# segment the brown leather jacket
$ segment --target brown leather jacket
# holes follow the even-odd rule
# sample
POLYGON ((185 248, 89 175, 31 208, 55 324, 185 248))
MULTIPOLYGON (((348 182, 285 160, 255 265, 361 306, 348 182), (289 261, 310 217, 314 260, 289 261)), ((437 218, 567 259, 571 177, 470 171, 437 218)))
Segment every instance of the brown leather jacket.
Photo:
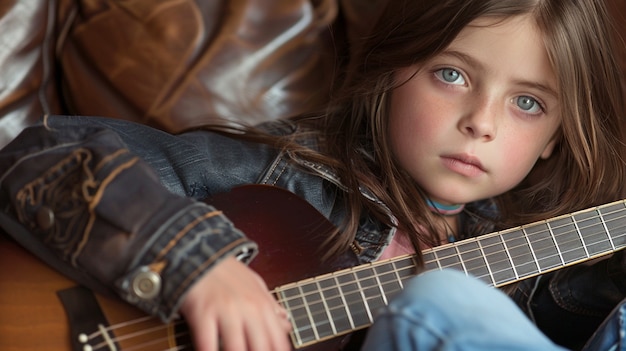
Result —
POLYGON ((69 114, 114 117, 146 124, 171 132, 213 120, 213 116, 254 123, 290 116, 324 104, 335 81, 335 72, 348 51, 347 38, 361 36, 377 13, 377 8, 387 0, 368 0, 366 6, 357 0, 284 0, 270 1, 248 0, 132 0, 8 0, 0 3, 0 146, 4 146, 26 126, 35 122, 45 114, 69 114))

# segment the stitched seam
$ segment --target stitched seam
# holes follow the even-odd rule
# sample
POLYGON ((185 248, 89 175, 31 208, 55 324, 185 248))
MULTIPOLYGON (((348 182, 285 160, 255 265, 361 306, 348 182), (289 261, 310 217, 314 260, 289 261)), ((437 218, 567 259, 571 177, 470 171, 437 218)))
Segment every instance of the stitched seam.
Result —
POLYGON ((286 166, 287 165, 283 166, 283 170, 278 173, 278 177, 275 177, 273 181, 271 181, 271 180, 280 164, 283 162, 284 158, 284 154, 282 152, 275 160, 272 164, 267 174, 260 182, 262 184, 268 184, 275 185, 279 178, 281 174, 283 174, 286 167, 286 166))
POLYGON ((109 163, 114 159, 123 154, 129 153, 128 149, 121 149, 111 154, 104 157, 94 168, 94 173, 96 173, 100 171, 105 165, 109 163))
POLYGON ((206 219, 214 217, 222 214, 222 211, 212 211, 206 213, 202 216, 195 219, 193 222, 189 223, 180 231, 170 241, 158 254, 154 260, 157 262, 163 259, 167 254, 180 240, 184 236, 200 222, 206 219))
POLYGON ((122 164, 115 169, 101 182, 97 192, 90 200, 88 208, 90 213, 89 220, 85 228, 82 239, 79 242, 72 256, 72 264, 75 265, 79 255, 81 254, 90 237, 91 231, 96 218, 95 213, 95 209, 102 199, 104 192, 111 182, 119 176, 119 174, 135 165, 138 161, 138 157, 136 157, 122 164))
POLYGON ((274 180, 271 184, 272 185, 276 185, 276 184, 280 178, 285 172, 287 168, 286 162, 282 162, 283 166, 281 170, 277 173, 274 180))

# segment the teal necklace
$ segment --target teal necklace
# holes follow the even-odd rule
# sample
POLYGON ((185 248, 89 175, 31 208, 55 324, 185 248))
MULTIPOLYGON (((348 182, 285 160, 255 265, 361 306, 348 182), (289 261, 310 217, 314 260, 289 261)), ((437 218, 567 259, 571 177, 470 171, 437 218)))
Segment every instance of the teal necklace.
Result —
MULTIPOLYGON (((430 210, 434 213, 439 214, 445 216, 452 216, 458 214, 464 210, 465 204, 445 205, 432 200, 428 198, 426 198, 427 203, 430 210)), ((449 243, 455 242, 456 240, 454 233, 451 232, 447 234, 447 239, 449 243)))
POLYGON ((449 216, 456 215, 463 211, 465 204, 444 205, 428 198, 426 200, 429 207, 432 212, 440 214, 445 216, 449 216))

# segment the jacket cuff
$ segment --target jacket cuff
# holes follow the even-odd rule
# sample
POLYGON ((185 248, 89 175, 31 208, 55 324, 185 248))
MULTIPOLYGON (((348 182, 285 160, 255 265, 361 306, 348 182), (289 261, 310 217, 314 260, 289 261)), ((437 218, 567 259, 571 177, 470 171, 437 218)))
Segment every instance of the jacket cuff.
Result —
POLYGON ((131 265, 132 269, 116 282, 117 291, 125 300, 150 314, 158 316, 166 322, 178 317, 177 312, 188 289, 205 273, 224 258, 234 256, 247 264, 257 252, 257 246, 236 229, 231 222, 211 206, 201 203, 195 203, 178 212, 153 235, 154 240, 144 252, 131 265))

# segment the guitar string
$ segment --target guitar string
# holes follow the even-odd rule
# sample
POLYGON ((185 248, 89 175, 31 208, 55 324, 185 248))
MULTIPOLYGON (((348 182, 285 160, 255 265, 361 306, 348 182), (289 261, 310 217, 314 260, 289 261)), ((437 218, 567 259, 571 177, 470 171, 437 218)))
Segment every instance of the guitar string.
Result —
MULTIPOLYGON (((334 322, 326 318, 329 314, 339 318, 343 315, 336 316, 338 314, 332 311, 343 310, 346 306, 338 306, 325 310, 320 310, 310 315, 301 315, 298 317, 292 317, 294 326, 296 327, 295 331, 300 335, 314 328, 319 328, 321 326, 326 326, 334 322), (309 323, 310 320, 316 321, 313 324, 309 323), (304 321, 303 325, 299 321, 304 321)), ((366 308, 370 305, 370 301, 381 297, 380 295, 367 297, 365 302, 356 306, 352 306, 352 308, 360 306, 361 309, 366 308)), ((301 301, 314 305, 317 301, 311 301, 310 296, 314 293, 309 293, 309 299, 306 295, 301 297, 301 301)), ((390 295, 402 289, 396 289, 391 291, 387 291, 387 294, 390 295)), ((298 306, 290 306, 292 311, 298 311, 298 306)), ((323 334, 324 337, 335 334, 340 334, 338 333, 334 333, 330 334, 323 334)), ((290 296, 291 301, 298 298, 290 296)), ((341 329, 334 325, 333 326, 337 329, 341 329)), ((361 326, 364 324, 360 324, 356 326, 361 326)), ((371 323, 370 319, 367 323, 371 323)), ((447 269, 447 266, 442 267, 447 269)), ((448 266, 453 268, 455 266, 448 266)), ((328 299, 330 297, 323 297, 328 299)), ((322 294, 317 295, 321 296, 322 294)))
MULTIPOLYGON (((579 226, 579 230, 569 230, 565 232, 557 234, 556 233, 552 234, 550 230, 544 230, 534 233, 526 234, 523 230, 522 232, 524 235, 529 237, 539 235, 544 235, 547 233, 551 233, 544 240, 553 241, 552 237, 556 238, 570 235, 573 233, 577 233, 581 232, 585 229, 592 228, 599 226, 606 225, 610 222, 617 221, 626 218, 626 216, 615 217, 605 222, 604 217, 616 212, 620 212, 623 210, 618 210, 613 212, 602 214, 592 217, 576 221, 575 214, 571 216, 578 224, 582 223, 600 219, 600 223, 593 223, 582 228, 579 226)), ((287 298, 280 297, 278 300, 283 305, 289 305, 289 301, 297 300, 301 301, 305 301, 309 295, 316 294, 323 295, 324 290, 336 289, 342 294, 346 294, 340 289, 355 282, 351 281, 337 286, 326 289, 322 289, 320 294, 316 292, 300 294, 300 296, 294 295, 287 298)), ((114 331, 124 326, 138 322, 129 321, 110 326, 107 330, 114 331)), ((433 263, 437 261, 441 262, 447 258, 458 257, 458 253, 453 255, 438 257, 433 260, 425 261, 425 264, 433 263)), ((133 337, 143 335, 149 331, 144 332, 135 332, 132 336, 116 337, 116 340, 126 340, 133 337)), ((446 249, 450 249, 449 245, 444 245, 447 247, 442 247, 431 249, 429 253, 436 254, 437 251, 442 251, 446 249)), ((566 224, 554 227, 549 227, 554 231, 559 228, 568 227, 572 227, 575 223, 564 223, 566 224)), ((406 267, 399 270, 394 270, 385 273, 398 273, 404 270, 413 269, 413 267, 406 267)), ((458 266, 458 261, 452 264, 441 266, 441 268, 453 268, 458 266)), ((348 272, 341 273, 340 275, 355 274, 359 266, 358 266, 348 272)), ((277 296, 282 296, 278 293, 285 291, 279 287, 280 288, 274 289, 274 294, 277 296)), ((507 249, 488 253, 492 255, 496 253, 507 252, 507 249)), ((287 306, 293 310, 303 307, 300 305, 293 306, 287 306)), ((366 285, 363 289, 378 287, 378 285, 366 285)), ((568 242, 580 242, 579 236, 568 242)), ((484 257, 477 257, 470 260, 480 260, 484 262, 484 257)), ((140 321, 146 319, 156 319, 153 317, 144 317, 137 320, 140 321)), ((606 234, 606 230, 592 233, 593 234, 606 234)), ((580 248, 575 248, 574 250, 562 251, 561 254, 577 250, 580 248)), ((592 244, 603 243, 611 239, 606 239, 592 244)), ((490 246, 502 246, 500 241, 490 246)), ((334 296, 325 296, 327 299, 340 296, 339 294, 334 296)), ((522 247, 527 247, 530 245, 526 244, 517 246, 517 248, 522 247)), ((464 241, 452 244, 453 245, 462 245, 464 241)), ((470 250, 467 252, 476 251, 482 251, 479 247, 478 249, 470 250)), ((370 269, 375 267, 363 267, 363 269, 370 269)), ((321 302, 319 301, 306 301, 311 303, 321 302)), ((550 223, 555 221, 547 221, 544 225, 550 223)), ((512 251, 516 247, 512 247, 508 251, 512 251)), ((323 315, 327 315, 326 311, 322 311, 323 315)), ((169 326, 165 325, 160 328, 166 328, 169 326)), ((483 246, 482 249, 483 250, 489 246, 483 246)), ((516 258, 522 257, 528 255, 521 255, 516 258)), ((625 235, 621 235, 614 238, 618 238, 625 235)), ((493 238, 497 237, 500 235, 494 235, 493 238)), ((519 227, 513 229, 521 230, 519 227)), ((291 318, 296 319, 292 314, 291 318)), ((379 296, 375 296, 371 298, 381 297, 379 296)), ((299 328, 296 324, 294 327, 299 328)), ((555 257, 555 255, 547 257, 555 257)), ((380 273, 376 272, 376 276, 380 273)), ((303 283, 307 285, 311 283, 303 283)), ((401 290, 400 288, 394 292, 401 290)), ((344 308, 343 306, 336 308, 344 308)), ((599 211, 599 208, 594 210, 599 211)), ((98 332, 93 334, 100 334, 98 332)), ((330 310, 329 313, 333 314, 330 310)), ((503 261, 509 261, 508 259, 503 261)), ((484 278, 487 275, 483 275, 484 278)), ((313 320, 317 320, 315 317, 313 320)), ((307 315, 307 320, 309 319, 307 315)), ((476 238, 480 239, 481 237, 476 238)))
MULTIPOLYGON (((133 338, 144 337, 154 332, 162 331, 166 331, 170 328, 171 324, 165 324, 157 327, 147 328, 137 332, 123 334, 122 332, 120 337, 116 334, 110 340, 117 343, 125 341, 129 341, 133 338)), ((123 351, 135 351, 150 348, 151 351, 155 349, 149 347, 151 347, 158 343, 170 341, 171 336, 167 335, 162 337, 152 339, 139 344, 124 348, 123 351)), ((193 345, 189 342, 188 344, 178 345, 164 349, 162 351, 180 351, 188 349, 193 349, 193 345)), ((106 350, 111 350, 110 345, 105 341, 91 346, 91 350, 97 351, 101 349, 106 350)), ((185 337, 191 334, 187 331, 175 333, 174 338, 178 338, 185 337)), ((90 338, 96 339, 96 337, 103 336, 101 332, 91 333, 90 338)), ((118 324, 128 324, 128 322, 119 323, 113 328, 106 328, 107 332, 110 332, 116 329, 118 324)), ((184 321, 177 321, 172 325, 179 325, 184 324, 184 321)), ((149 317, 148 319, 140 318, 146 320, 150 319, 154 321, 158 321, 157 317, 149 317)), ((134 322, 130 324, 137 324, 141 322, 134 322)), ((120 334, 120 331, 115 332, 120 334)))
MULTIPOLYGON (((327 311, 323 310, 310 315, 307 314, 296 316, 291 312, 290 316, 294 330, 291 332, 301 336, 297 339, 302 339, 301 334, 310 330, 314 327, 319 328, 320 325, 326 325, 332 323, 332 320, 328 321, 326 320, 320 321, 316 316, 322 315, 327 316, 328 314, 337 316, 332 310, 342 310, 342 317, 346 319, 347 328, 339 328, 335 325, 335 329, 341 332, 360 327, 365 325, 371 323, 371 319, 368 318, 365 324, 361 320, 356 323, 352 320, 348 321, 348 312, 345 304, 340 304, 334 306, 327 311), (304 327, 299 326, 298 320, 303 320, 307 321, 314 320, 314 324, 309 323, 305 323, 304 327)), ((289 296, 289 300, 293 300, 302 301, 302 304, 294 306, 289 306, 288 310, 295 311, 302 308, 306 303, 312 305, 320 303, 322 298, 315 300, 310 300, 312 295, 323 297, 329 301, 332 299, 355 294, 361 296, 361 292, 374 288, 378 290, 379 286, 375 284, 367 285, 362 284, 362 290, 356 289, 346 293, 342 292, 344 287, 350 285, 355 285, 355 281, 348 281, 337 285, 334 287, 323 289, 319 292, 311 292, 304 294, 289 296), (326 296, 325 292, 331 290, 338 291, 340 294, 326 296)), ((407 267, 402 269, 407 272, 412 276, 414 265, 407 267)), ((402 290, 400 286, 399 288, 392 291, 388 291, 388 294, 402 290)), ((379 296, 370 296, 365 299, 371 299, 379 296)), ((355 273, 353 272, 343 274, 343 276, 355 273)), ((384 274, 394 274, 391 271, 384 274)), ((279 299, 279 301, 287 301, 284 299, 279 299)), ((410 276, 402 276, 406 279, 410 276)), ((309 338, 302 341, 311 340, 309 338)), ((413 261, 412 259, 406 258, 408 260, 413 261)), ((324 336, 333 335, 332 333, 324 336)), ((396 273, 401 271, 395 270, 396 273)), ((374 274, 378 275, 378 271, 374 274)))
MULTIPOLYGON (((559 234, 550 235, 544 239, 553 242, 552 235, 556 238, 577 233, 582 232, 586 229, 593 228, 600 226, 607 225, 618 220, 625 218, 624 216, 614 218, 607 221, 598 216, 597 217, 580 219, 577 221, 579 225, 578 228, 581 230, 572 230, 559 234), (599 218, 601 219, 601 223, 593 223, 584 227, 579 224, 589 222, 599 218)), ((280 299, 285 303, 287 303, 291 300, 299 300, 303 301, 307 298, 306 294, 298 296, 298 294, 292 295, 287 298, 280 299)), ((539 270, 531 274, 533 274, 563 265, 573 262, 562 262, 561 264, 551 267, 542 267, 537 260, 537 265, 539 266, 539 270)), ((537 235, 545 235, 547 231, 540 231, 540 232, 528 234, 524 232, 523 234, 529 237, 537 235)), ((572 227, 573 223, 569 223, 561 226, 549 227, 554 230, 565 227, 572 227)), ((609 238, 594 243, 590 243, 586 246, 594 245, 594 244, 610 242, 612 240, 609 238)), ((459 262, 456 262, 452 264, 441 266, 444 268, 454 267, 458 266, 459 262)), ((591 234, 600 234, 604 237, 606 237, 606 229, 601 231, 592 233, 591 234)), ((567 243, 575 242, 582 243, 577 235, 573 240, 566 242, 567 243)), ((579 250, 581 248, 576 248, 572 250, 561 251, 560 254, 566 254, 575 250, 579 250)), ((492 275, 503 272, 502 270, 482 276, 492 275)), ((490 246, 504 246, 499 242, 490 246)), ((295 309, 302 306, 291 306, 290 304, 289 308, 295 309)), ((519 245, 518 247, 529 247, 529 244, 519 245)), ((625 235, 614 236, 613 240, 619 238, 625 235)), ((549 256, 547 257, 554 257, 559 256, 559 252, 555 255, 549 256)), ((447 257, 439 257, 440 262, 447 257)), ((451 255, 447 258, 454 257, 458 257, 458 255, 451 255)), ((349 274, 355 271, 352 270, 344 274, 349 274)), ((319 301, 306 301, 310 303, 319 302, 319 301)), ((478 257, 481 261, 484 262, 483 257, 478 257)), ((607 216, 612 213, 606 213, 602 216, 607 216)), ((326 311, 322 311, 321 314, 326 315, 326 311)), ((490 252, 489 255, 492 255, 497 252, 490 252)), ((504 271, 513 269, 507 267, 504 271)), ((506 259, 498 262, 510 261, 506 259)), ((505 252, 508 250, 503 250, 499 252, 505 252)), ((427 263, 431 263, 435 261, 425 262, 427 263)), ((493 265, 494 261, 489 263, 493 265)), ((503 282, 495 282, 499 284, 503 282)), ((560 245, 564 244, 562 241, 560 245)), ((368 267, 364 269, 371 269, 368 267)), ((584 234, 590 236, 590 234, 584 234)), ((512 257, 513 260, 516 257, 512 257)), ((311 284, 310 282, 305 284, 311 284)), ((304 318, 308 320, 310 318, 304 318)), ((575 216, 574 219, 576 221, 575 216)))
MULTIPOLYGON (((117 335, 112 341, 117 342, 123 342, 131 339, 137 337, 139 337, 161 331, 163 329, 163 325, 159 325, 152 327, 147 327, 135 332, 129 332, 121 335, 117 335)), ((137 319, 131 323, 127 322, 119 323, 115 326, 115 329, 120 329, 128 327, 143 322, 148 322, 152 321, 156 318, 152 316, 148 316, 137 319)), ((111 327, 104 327, 103 330, 108 333, 115 330, 111 327)), ((99 334, 94 336, 99 336, 103 334, 103 332, 99 332, 91 334, 99 334)), ((156 342, 161 341, 161 339, 153 339, 153 343, 156 342)), ((106 344, 106 342, 102 342, 104 343, 94 345, 98 347, 102 344, 106 344)))
MULTIPOLYGON (((607 221, 599 216, 591 218, 585 218, 576 220, 574 216, 574 222, 561 225, 552 225, 546 224, 548 230, 544 230, 534 233, 528 233, 523 229, 528 229, 528 227, 517 230, 522 232, 523 236, 527 237, 531 237, 539 235, 545 235, 550 232, 550 235, 535 242, 534 240, 535 246, 541 241, 545 240, 551 243, 555 240, 557 241, 556 245, 565 246, 574 242, 577 244, 583 244, 578 235, 574 236, 572 240, 568 240, 558 243, 558 239, 568 235, 570 238, 572 233, 584 232, 586 229, 593 228, 610 224, 610 222, 619 220, 625 217, 619 217, 607 221), (553 233, 553 231, 557 231, 561 228, 574 228, 576 222, 578 225, 578 230, 570 230, 560 233, 553 233), (594 223, 592 222, 598 218, 602 219, 601 223, 594 223), (583 224, 586 222, 592 223, 585 226, 583 224)), ((324 294, 323 288, 321 292, 315 291, 320 289, 313 289, 313 292, 291 295, 287 297, 283 294, 280 296, 284 296, 279 300, 284 304, 288 304, 292 310, 301 309, 306 310, 302 308, 305 304, 310 305, 320 304, 321 298, 324 294), (295 300, 303 303, 298 305, 298 304, 289 303, 290 300, 295 300), (320 297, 316 300, 312 300, 311 296, 316 295, 312 298, 320 297)), ((291 317, 295 320, 296 327, 298 324, 298 319, 307 321, 314 320, 319 320, 316 315, 328 316, 329 314, 333 314, 332 309, 342 309, 341 305, 339 307, 328 310, 326 308, 318 311, 320 313, 311 314, 308 310, 305 314, 298 317, 294 316, 291 317)), ((611 238, 606 239, 606 230, 602 230, 586 234, 585 235, 590 237, 594 234, 601 234, 603 239, 594 243, 595 242, 591 242, 584 244, 589 246, 600 243, 610 243, 611 238)), ((542 267, 540 262, 535 258, 534 260, 538 267, 537 271, 530 274, 533 274, 563 265, 565 265, 572 262, 566 262, 560 258, 561 263, 557 265, 549 267, 542 267)), ((563 250, 554 254, 541 258, 544 260, 551 257, 555 257, 565 255, 576 250, 581 250, 578 246, 575 249, 563 250)), ((520 257, 529 256, 527 254, 517 256, 513 256, 509 259, 505 259, 500 261, 492 261, 487 263, 494 265, 500 262, 512 263, 515 266, 515 259, 520 257)), ((490 272, 482 276, 483 277, 491 276, 492 280, 496 280, 492 277, 500 273, 514 269, 514 266, 505 268, 504 270, 490 272)), ((485 264, 485 258, 501 252, 505 252, 508 250, 502 250, 498 251, 490 252, 481 257, 475 258, 480 261, 485 264)), ((454 257, 458 257, 458 253, 453 255, 435 257, 436 261, 443 261, 447 258, 454 257)), ((454 267, 458 268, 459 262, 455 262, 450 264, 441 266, 443 268, 454 267)), ((488 246, 484 245, 473 251, 487 251, 488 246)), ((532 249, 525 241, 516 247, 522 247, 532 249)), ((503 242, 498 242, 491 245, 490 246, 504 247, 503 242)), ((371 288, 376 288, 380 286, 376 285, 374 286, 366 286, 362 289, 371 288)), ((356 270, 351 270, 345 274, 355 274, 356 270)), ((550 248, 558 249, 558 247, 551 244, 550 248)), ((380 295, 371 297, 369 299, 381 297, 380 295)), ((343 291, 342 287, 340 283, 339 288, 343 294, 343 291)), ((354 284, 354 281, 342 285, 354 284)), ((305 329, 297 328, 301 331, 306 331, 305 329)), ((604 216, 610 215, 610 213, 605 213, 604 216)), ((539 250, 535 250, 535 252, 542 250, 541 247, 539 250)), ((617 235, 614 239, 621 237, 617 235)), ((425 263, 432 263, 433 261, 429 261, 425 263)), ((364 269, 371 269, 370 266, 364 269)), ((496 282, 494 283, 499 284, 503 282, 496 282)), ((313 325, 320 325, 318 322, 313 325)), ((317 285, 319 280, 315 280, 317 285)), ((313 283, 304 283, 308 285, 313 283)), ((555 224, 553 220, 551 224, 555 224)), ((497 239, 497 235, 493 237, 497 239)), ((347 292, 350 294, 355 292, 347 292)), ((512 247, 511 250, 516 248, 512 247)), ((309 329, 307 325, 307 330, 309 329)))
MULTIPOLYGON (((460 242, 452 246, 441 247, 431 251, 427 252, 429 254, 447 250, 454 251, 456 253, 446 256, 439 256, 432 260, 424 262, 427 264, 439 261, 443 261, 447 259, 460 256, 454 249, 454 247, 463 246, 464 242, 460 242)), ((493 256, 496 254, 509 251, 513 251, 517 248, 526 248, 530 249, 529 245, 524 241, 521 245, 515 246, 510 246, 508 250, 500 250, 490 252, 484 256, 493 256)), ((579 231, 573 230, 553 235, 557 238, 565 236, 571 236, 572 233, 576 233, 579 231)), ((498 242, 491 245, 482 245, 483 252, 484 250, 490 247, 503 247, 502 242, 498 242)), ((581 243, 577 235, 573 240, 562 242, 558 245, 563 246, 573 242, 581 243)), ((525 234, 526 236, 531 237, 538 235, 544 235, 550 231, 542 231, 537 233, 525 234)), ((553 243, 552 234, 540 240, 534 242, 535 244, 539 241, 544 240, 553 243)), ((607 239, 600 240, 602 241, 586 244, 588 246, 600 243, 607 243, 611 241, 607 239)), ((478 247, 472 250, 463 251, 463 253, 480 252, 482 248, 478 247)), ((561 251, 561 254, 572 252, 576 250, 580 250, 580 246, 573 249, 561 251)), ((488 263, 494 265, 500 262, 510 262, 509 258, 501 261, 491 261, 488 263)), ((464 262, 471 262, 471 260, 479 260, 484 263, 484 257, 476 257, 464 262)), ((548 247, 540 248, 533 252, 537 252, 548 248, 556 248, 555 244, 548 247)), ((361 269, 357 266, 349 270, 348 274, 361 269)), ((528 256, 527 252, 525 255, 511 256, 514 260, 521 257, 528 256)), ((597 226, 598 225, 590 225, 592 226, 582 227, 583 230, 597 226)), ((457 265, 461 262, 455 262, 454 264, 445 266, 446 268, 452 266, 457 265)), ((547 256, 544 259, 558 256, 558 254, 547 256)), ((596 232, 592 234, 605 234, 605 232, 596 232)), ((369 265, 365 265, 364 269, 371 269, 369 265)), ((549 269, 553 267, 542 267, 543 270, 549 269)), ((553 230, 559 227, 551 227, 553 230)), ((302 284, 310 284, 309 282, 305 282, 302 284)), ((376 266, 376 262, 372 266, 376 266)), ((497 271, 499 274, 501 271, 497 271)))
MULTIPOLYGON (((306 300, 306 294, 298 294, 294 295, 291 295, 287 297, 284 297, 279 301, 284 303, 289 304, 290 300, 295 300, 305 298, 306 300)), ((431 263, 437 260, 441 261, 451 257, 458 257, 458 255, 451 255, 449 256, 441 256, 437 259, 428 261, 425 263, 431 263)), ((459 262, 455 262, 450 264, 444 264, 441 268, 459 267, 459 262)), ((493 273, 501 273, 508 270, 512 270, 512 267, 508 267, 504 270, 492 272, 493 273)), ((495 263, 501 262, 505 262, 510 263, 508 259, 505 259, 500 261, 496 261, 495 263)), ((540 267, 544 271, 555 267, 540 267)), ((560 252, 566 254, 573 251, 572 249, 568 251, 564 251, 560 252)), ((483 257, 479 257, 475 260, 480 260, 484 263, 483 257)), ((557 257, 558 253, 554 255, 545 257, 557 257)), ((502 246, 499 244, 495 244, 491 246, 502 246)), ((294 307, 302 307, 297 305, 294 306, 291 304, 293 308, 294 307)), ((350 274, 355 271, 351 271, 345 274, 350 274)), ((523 257, 521 256, 515 256, 512 258, 519 257, 523 257)), ((537 271, 535 273, 539 273, 542 271, 537 271)), ((604 242, 608 242, 608 240, 604 240, 604 242)), ((493 260, 490 264, 494 264, 493 260)), ((487 276, 486 274, 481 277, 487 276)), ((569 262, 565 262, 566 265, 569 262)), ((496 283, 502 283, 501 281, 496 283)), ((312 284, 310 283, 304 283, 307 284, 312 284)), ((370 269, 369 267, 366 269, 370 269)))

